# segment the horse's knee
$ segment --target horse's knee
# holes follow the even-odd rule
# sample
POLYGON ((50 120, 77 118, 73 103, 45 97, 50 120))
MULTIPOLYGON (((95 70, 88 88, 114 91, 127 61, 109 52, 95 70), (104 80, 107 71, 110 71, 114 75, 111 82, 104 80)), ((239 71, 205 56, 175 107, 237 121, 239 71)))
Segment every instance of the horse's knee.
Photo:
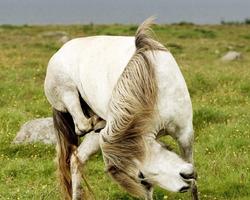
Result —
POLYGON ((193 147, 194 137, 194 133, 193 129, 188 129, 180 132, 179 137, 177 138, 182 155, 185 160, 191 163, 193 163, 193 147))
POLYGON ((194 132, 191 128, 191 130, 183 131, 179 134, 178 141, 180 143, 185 147, 185 146, 190 147, 188 146, 192 146, 194 138, 194 132))

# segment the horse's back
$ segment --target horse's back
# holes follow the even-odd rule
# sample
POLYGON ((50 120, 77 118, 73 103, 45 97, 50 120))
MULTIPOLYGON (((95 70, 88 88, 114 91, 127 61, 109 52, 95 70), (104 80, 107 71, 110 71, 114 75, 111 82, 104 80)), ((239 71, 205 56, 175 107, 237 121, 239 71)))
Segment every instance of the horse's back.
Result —
POLYGON ((50 60, 47 71, 47 76, 55 76, 49 79, 54 79, 58 82, 60 78, 67 79, 67 84, 69 84, 69 78, 73 84, 75 84, 82 97, 97 114, 103 118, 106 118, 107 107, 113 89, 118 79, 135 51, 134 37, 118 36, 94 36, 90 37, 86 37, 74 39, 66 43, 50 60))
MULTIPOLYGON (((92 71, 97 70, 96 73, 103 73, 104 69, 106 74, 110 71, 114 71, 120 68, 124 68, 134 52, 135 52, 134 37, 120 36, 92 36, 88 37, 77 38, 70 41, 63 45, 54 55, 51 59, 54 62, 61 63, 59 67, 56 70, 65 72, 74 79, 78 76, 83 75, 78 72, 87 72, 91 68, 92 71)), ((50 66, 54 68, 57 66, 50 66)))

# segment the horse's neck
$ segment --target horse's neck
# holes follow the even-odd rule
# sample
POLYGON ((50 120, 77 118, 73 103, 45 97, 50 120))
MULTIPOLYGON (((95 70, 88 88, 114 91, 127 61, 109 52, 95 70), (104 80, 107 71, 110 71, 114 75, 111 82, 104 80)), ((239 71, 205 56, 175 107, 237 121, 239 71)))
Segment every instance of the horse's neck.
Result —
POLYGON ((158 127, 162 127, 170 133, 176 132, 177 128, 185 123, 189 123, 192 119, 192 107, 190 98, 186 84, 178 65, 170 52, 161 52, 159 51, 156 55, 155 63, 156 67, 155 69, 158 86, 158 100, 157 105, 159 113, 158 127))

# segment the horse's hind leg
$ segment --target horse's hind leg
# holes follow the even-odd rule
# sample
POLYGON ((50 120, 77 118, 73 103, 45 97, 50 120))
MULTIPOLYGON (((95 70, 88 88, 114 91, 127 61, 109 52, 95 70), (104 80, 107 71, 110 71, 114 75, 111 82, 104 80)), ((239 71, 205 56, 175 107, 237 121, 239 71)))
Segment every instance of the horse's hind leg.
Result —
POLYGON ((92 118, 87 119, 84 115, 81 106, 78 92, 76 88, 67 88, 62 92, 61 96, 61 100, 69 113, 72 115, 74 121, 75 127, 75 131, 77 135, 81 135, 86 133, 90 131, 92 128, 92 118))
MULTIPOLYGON (((99 149, 100 148, 99 143, 99 136, 100 134, 93 131, 87 134, 86 134, 83 141, 74 153, 72 154, 70 163, 71 165, 72 188, 72 199, 74 200, 78 200, 83 199, 83 192, 81 187, 81 183, 82 177, 81 170, 83 166, 90 157, 92 155, 96 153, 99 149)), ((85 198, 88 199, 86 196, 85 198)))

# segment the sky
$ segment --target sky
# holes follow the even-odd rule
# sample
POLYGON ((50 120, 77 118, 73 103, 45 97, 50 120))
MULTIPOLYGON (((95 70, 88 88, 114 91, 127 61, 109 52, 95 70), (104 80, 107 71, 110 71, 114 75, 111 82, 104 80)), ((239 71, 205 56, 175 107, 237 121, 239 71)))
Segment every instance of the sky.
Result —
POLYGON ((91 23, 98 24, 117 23, 134 24, 139 23, 148 17, 153 15, 157 17, 157 23, 173 23, 182 21, 191 22, 199 24, 219 24, 222 20, 227 21, 242 21, 247 18, 250 18, 250 0, 0 0, 0 24, 79 24, 77 23, 86 24, 91 23))

